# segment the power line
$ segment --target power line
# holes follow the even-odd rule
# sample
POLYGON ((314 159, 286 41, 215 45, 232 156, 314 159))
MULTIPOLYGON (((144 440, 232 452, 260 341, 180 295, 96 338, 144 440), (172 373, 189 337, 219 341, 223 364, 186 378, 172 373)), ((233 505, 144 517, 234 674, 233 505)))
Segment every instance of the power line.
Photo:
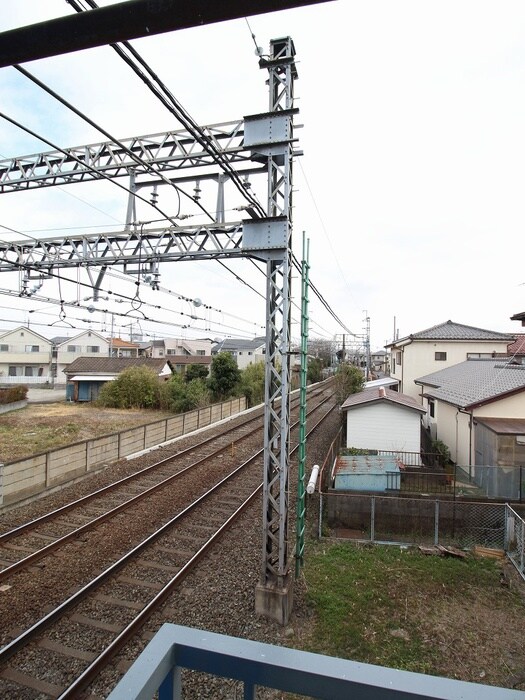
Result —
MULTIPOLYGON (((127 40, 117 44, 111 44, 111 46, 161 102, 188 130, 203 148, 230 177, 237 188, 246 200, 251 203, 260 216, 266 216, 264 209, 254 196, 250 194, 238 174, 225 157, 224 153, 209 139, 200 126, 181 105, 165 84, 127 40), (143 72, 140 66, 144 67, 150 78, 143 72), (126 55, 123 46, 132 56, 126 55), (152 78, 156 85, 149 79, 152 78)), ((79 13, 86 10, 75 0, 68 0, 69 4, 79 13)), ((86 0, 86 4, 92 9, 98 9, 98 5, 92 0, 86 0)))

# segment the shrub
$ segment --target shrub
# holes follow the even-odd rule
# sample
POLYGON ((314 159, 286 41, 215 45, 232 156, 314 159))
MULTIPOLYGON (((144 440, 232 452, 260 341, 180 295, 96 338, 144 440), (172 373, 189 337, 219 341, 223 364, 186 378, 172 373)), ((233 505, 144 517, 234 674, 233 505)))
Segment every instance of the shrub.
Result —
POLYGON ((0 404, 4 405, 24 400, 27 398, 28 387, 24 385, 17 385, 4 389, 0 389, 0 404))
POLYGON ((97 402, 98 404, 106 407, 121 408, 158 408, 160 404, 160 383, 155 371, 149 368, 137 366, 126 369, 113 381, 106 382, 101 389, 97 402))

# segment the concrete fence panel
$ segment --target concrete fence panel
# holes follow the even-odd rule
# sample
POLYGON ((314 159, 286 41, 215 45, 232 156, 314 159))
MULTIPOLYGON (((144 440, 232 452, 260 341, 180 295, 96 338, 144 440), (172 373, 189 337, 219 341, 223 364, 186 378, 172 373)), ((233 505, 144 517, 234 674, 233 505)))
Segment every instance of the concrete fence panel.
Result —
POLYGON ((0 466, 0 506, 15 503, 80 477, 100 466, 105 465, 211 424, 241 411, 246 407, 246 400, 241 398, 203 408, 124 431, 77 443, 11 463, 0 466))
POLYGON ((87 442, 81 442, 48 453, 47 468, 47 482, 45 486, 50 487, 69 481, 85 474, 87 470, 87 442))
POLYGON ((167 419, 166 439, 169 440, 179 437, 184 434, 184 414, 178 415, 172 418, 167 419))
POLYGON ((144 450, 145 438, 145 426, 139 426, 139 427, 119 433, 119 459, 135 453, 144 450))
POLYGON ((167 428, 165 420, 160 422, 152 423, 145 426, 144 443, 144 449, 152 447, 166 441, 167 428))
POLYGON ((2 504, 7 505, 41 492, 46 489, 46 478, 47 454, 41 454, 30 458, 7 464, 2 467, 2 504))
POLYGON ((87 471, 91 470, 104 463, 110 463, 118 460, 119 456, 119 433, 105 436, 87 441, 87 471))
POLYGON ((199 410, 188 412, 185 414, 184 429, 185 433, 191 432, 198 429, 200 427, 199 422, 199 410))

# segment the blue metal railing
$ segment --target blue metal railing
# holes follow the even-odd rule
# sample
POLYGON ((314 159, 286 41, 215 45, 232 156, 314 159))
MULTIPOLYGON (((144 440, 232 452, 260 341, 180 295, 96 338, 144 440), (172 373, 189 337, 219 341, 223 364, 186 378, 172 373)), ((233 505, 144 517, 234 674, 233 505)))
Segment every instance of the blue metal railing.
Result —
POLYGON ((257 687, 270 688, 314 698, 332 700, 525 700, 523 692, 397 670, 265 644, 171 624, 164 624, 106 700, 150 700, 158 692, 158 700, 179 700, 184 697, 181 679, 181 669, 185 668, 239 681, 244 685, 244 700, 255 700, 257 687))

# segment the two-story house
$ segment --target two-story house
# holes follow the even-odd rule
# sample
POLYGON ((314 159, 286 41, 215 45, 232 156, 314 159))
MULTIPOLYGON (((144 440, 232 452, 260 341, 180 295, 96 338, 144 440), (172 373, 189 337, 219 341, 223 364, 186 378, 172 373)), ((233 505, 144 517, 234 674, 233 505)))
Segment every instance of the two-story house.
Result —
MULTIPOLYGON (((476 446, 476 425, 488 423, 495 434, 507 432, 510 436, 509 427, 519 422, 522 430, 525 426, 525 366, 520 361, 510 357, 492 358, 472 358, 448 368, 417 378, 416 381, 421 390, 427 410, 426 422, 432 439, 439 439, 449 447, 452 461, 459 465, 485 464, 481 454, 484 450, 476 446)), ((525 440, 521 433, 520 438, 525 440)))
POLYGON ((107 357, 109 345, 104 337, 92 330, 86 330, 72 337, 60 336, 49 339, 29 328, 22 326, 0 334, 0 383, 9 384, 15 383, 36 384, 65 384, 64 369, 78 357, 107 357))
POLYGON ((222 340, 213 346, 212 351, 212 355, 216 355, 222 352, 227 352, 235 358, 237 365, 240 370, 245 369, 248 365, 265 361, 265 349, 266 341, 265 337, 257 337, 252 339, 238 339, 230 338, 222 340))
POLYGON ((415 383, 416 378, 457 364, 472 358, 489 358, 506 355, 508 344, 515 340, 517 334, 502 333, 461 324, 449 320, 443 323, 394 341, 386 346, 390 353, 391 377, 399 381, 399 391, 415 398, 422 402, 421 389, 415 383))
POLYGON ((24 383, 28 384, 43 383, 50 380, 53 342, 26 326, 21 326, 12 330, 3 332, 0 336, 0 383, 24 383))
POLYGON ((188 366, 197 364, 206 366, 209 370, 212 359, 211 353, 212 349, 212 342, 208 339, 164 339, 162 340, 154 340, 149 343, 143 343, 141 349, 144 356, 156 359, 165 358, 170 361, 174 371, 180 374, 184 374, 188 366))

